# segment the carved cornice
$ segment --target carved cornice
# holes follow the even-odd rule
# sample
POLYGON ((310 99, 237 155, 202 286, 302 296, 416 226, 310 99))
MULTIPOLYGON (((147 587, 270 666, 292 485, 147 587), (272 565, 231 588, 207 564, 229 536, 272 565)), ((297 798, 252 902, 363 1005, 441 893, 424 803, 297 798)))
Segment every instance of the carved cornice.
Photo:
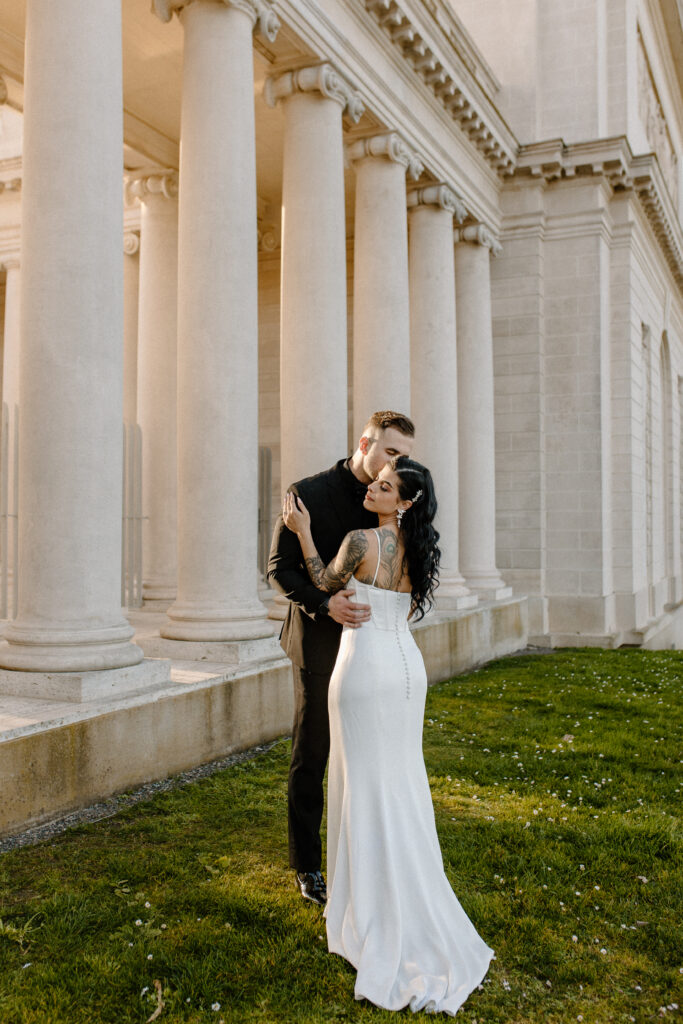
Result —
POLYGON ((462 223, 467 215, 466 206, 453 190, 443 183, 413 190, 408 193, 407 200, 407 205, 410 210, 422 206, 437 206, 449 212, 454 216, 458 223, 462 223))
POLYGON ((22 179, 17 177, 6 181, 0 181, 0 193, 7 192, 20 192, 22 187, 22 179))
POLYGON ((562 138, 521 146, 516 167, 513 172, 516 178, 527 177, 542 179, 547 183, 560 179, 599 175, 604 176, 613 189, 632 187, 630 165, 633 159, 626 137, 619 136, 592 142, 565 145, 562 138))
POLYGON ((340 104, 343 110, 354 123, 358 122, 364 111, 364 105, 359 94, 345 80, 332 64, 327 62, 272 76, 266 79, 264 89, 264 98, 269 107, 275 107, 278 101, 297 93, 319 92, 323 97, 334 100, 340 104))
POLYGON ((489 227, 482 223, 478 223, 454 230, 454 242, 476 244, 490 249, 493 256, 499 255, 502 251, 502 247, 489 227))
POLYGON ((125 184, 125 200, 129 205, 136 199, 143 201, 153 196, 161 196, 167 199, 177 199, 178 193, 178 172, 173 169, 141 169, 127 173, 124 180, 125 184))
POLYGON ((384 158, 402 165, 413 180, 418 180, 424 169, 423 163, 414 151, 410 149, 400 135, 393 131, 366 138, 356 140, 348 145, 345 151, 348 162, 352 164, 357 161, 372 157, 384 158))
POLYGON ((683 287, 683 231, 656 154, 634 157, 626 138, 621 136, 595 142, 565 145, 562 139, 522 146, 513 180, 536 179, 545 186, 558 181, 583 177, 592 177, 606 181, 612 192, 632 192, 637 198, 662 248, 666 260, 679 285, 683 287))
MULTIPOLYGON (((280 22, 271 5, 265 0, 218 0, 228 7, 232 7, 245 13, 251 20, 254 27, 258 22, 258 30, 271 44, 276 39, 280 26, 280 22)), ((169 22, 174 13, 178 13, 197 0, 152 0, 152 9, 163 22, 169 22)))
POLYGON ((15 255, 3 258, 1 263, 2 269, 6 272, 17 269, 16 270, 20 269, 20 259, 18 255, 15 255))
MULTIPOLYGON (((464 76, 448 65, 448 58, 442 59, 424 36, 424 31, 410 11, 408 2, 403 0, 358 0, 376 19, 380 27, 465 133, 490 165, 499 173, 509 173, 514 167, 518 144, 512 133, 473 76, 465 71, 464 76), (464 86, 463 77, 471 79, 469 86, 464 86)), ((455 45, 451 39, 449 46, 455 45)))
POLYGON ((125 254, 132 256, 136 254, 139 250, 140 242, 140 238, 138 232, 126 231, 123 237, 123 249, 125 254))

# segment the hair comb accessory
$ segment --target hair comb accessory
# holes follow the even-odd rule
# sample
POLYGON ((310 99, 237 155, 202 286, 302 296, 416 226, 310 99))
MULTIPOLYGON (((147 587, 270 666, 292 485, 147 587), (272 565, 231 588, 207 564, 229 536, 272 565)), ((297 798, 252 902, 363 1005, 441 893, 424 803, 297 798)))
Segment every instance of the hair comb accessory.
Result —
POLYGON ((423 490, 419 488, 412 500, 413 503, 417 501, 422 495, 423 494, 423 490))

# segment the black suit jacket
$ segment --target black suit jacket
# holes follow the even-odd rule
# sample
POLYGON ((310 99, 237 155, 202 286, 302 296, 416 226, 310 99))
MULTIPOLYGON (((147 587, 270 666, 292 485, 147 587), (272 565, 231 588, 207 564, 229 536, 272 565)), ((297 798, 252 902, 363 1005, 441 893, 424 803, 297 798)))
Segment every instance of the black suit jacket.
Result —
MULTIPOLYGON (((316 588, 310 579, 296 534, 286 528, 280 514, 275 527, 269 558, 267 577, 272 586, 289 599, 290 603, 280 638, 282 647, 295 665, 319 674, 331 673, 338 651, 342 627, 319 608, 330 595, 316 588)), ((362 502, 367 489, 353 475, 345 459, 328 470, 293 484, 289 489, 301 497, 310 514, 313 539, 322 561, 327 565, 336 554, 345 535, 352 530, 377 526, 377 516, 363 508, 362 502)))

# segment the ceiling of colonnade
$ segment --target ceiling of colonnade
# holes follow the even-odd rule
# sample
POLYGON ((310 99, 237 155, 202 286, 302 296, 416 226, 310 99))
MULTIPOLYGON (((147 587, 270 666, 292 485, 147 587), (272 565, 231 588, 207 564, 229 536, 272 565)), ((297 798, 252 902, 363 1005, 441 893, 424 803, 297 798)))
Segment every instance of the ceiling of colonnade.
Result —
MULTIPOLYGON (((123 28, 124 131, 124 165, 129 169, 144 166, 178 166, 181 104, 183 30, 177 18, 164 25, 152 12, 150 0, 122 0, 123 28)), ((255 37, 254 60, 254 84, 256 119, 257 184, 260 220, 265 224, 278 225, 281 195, 283 124, 281 109, 268 109, 262 95, 265 78, 274 69, 321 58, 311 53, 288 26, 283 25, 275 42, 269 45, 260 37, 255 37)), ((23 81, 23 48, 25 17, 25 0, 2 0, 0 7, 0 71, 19 82, 23 81)), ((10 137, 17 138, 16 115, 8 114, 0 123, 0 161, 8 154, 2 152, 3 141, 11 146, 10 137)), ((354 175, 345 175, 347 194, 347 216, 350 232, 352 227, 354 175)), ((380 123, 366 113, 353 134, 362 134, 377 128, 380 123)), ((21 104, 21 87, 17 93, 21 104)))

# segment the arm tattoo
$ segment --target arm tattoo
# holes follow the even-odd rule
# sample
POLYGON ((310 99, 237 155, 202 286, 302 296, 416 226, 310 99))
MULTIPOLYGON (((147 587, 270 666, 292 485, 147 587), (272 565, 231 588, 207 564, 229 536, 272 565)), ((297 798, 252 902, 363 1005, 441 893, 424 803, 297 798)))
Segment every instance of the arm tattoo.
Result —
POLYGON ((343 588, 364 557, 368 547, 368 542, 362 530, 357 530, 347 534, 337 554, 326 568, 316 550, 315 555, 305 558, 305 564, 312 581, 319 589, 330 592, 335 592, 343 588))
POLYGON ((317 555, 305 559, 305 564, 311 579, 315 586, 321 589, 325 589, 322 582, 325 571, 325 566, 321 558, 317 555))

